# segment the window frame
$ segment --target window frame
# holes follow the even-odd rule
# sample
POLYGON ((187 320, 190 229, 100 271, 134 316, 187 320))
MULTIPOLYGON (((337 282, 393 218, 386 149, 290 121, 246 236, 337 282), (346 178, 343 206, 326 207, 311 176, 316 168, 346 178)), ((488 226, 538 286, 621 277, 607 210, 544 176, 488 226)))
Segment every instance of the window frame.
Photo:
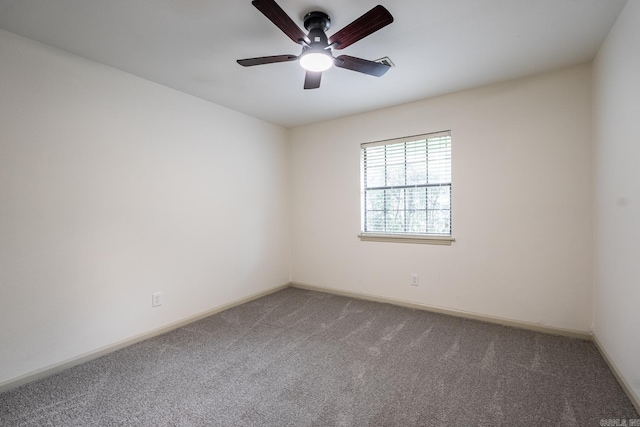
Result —
MULTIPOLYGON (((379 146, 387 146, 395 144, 414 142, 447 136, 451 139, 451 130, 447 130, 379 141, 369 142, 360 144, 360 181, 361 203, 361 221, 359 238, 363 241, 381 241, 403 243, 414 243, 444 245, 449 245, 456 240, 452 234, 452 200, 453 196, 452 189, 452 175, 447 182, 429 183, 427 174, 425 181, 414 184, 407 184, 406 177, 404 185, 387 185, 379 186, 365 187, 365 152, 366 148, 371 148, 379 146), (426 192, 429 187, 444 187, 449 186, 449 234, 421 233, 403 231, 399 232, 391 232, 386 230, 382 232, 374 232, 366 231, 367 209, 366 192, 372 190, 388 190, 399 189, 406 190, 410 188, 424 188, 426 192)), ((404 169, 406 175, 407 165, 407 147, 405 144, 404 151, 405 164, 404 169)), ((451 170, 452 158, 450 150, 449 155, 449 170, 451 170)), ((385 157, 384 164, 386 178, 387 161, 385 157)), ((402 211, 406 211, 406 199, 404 199, 405 207, 402 211)))

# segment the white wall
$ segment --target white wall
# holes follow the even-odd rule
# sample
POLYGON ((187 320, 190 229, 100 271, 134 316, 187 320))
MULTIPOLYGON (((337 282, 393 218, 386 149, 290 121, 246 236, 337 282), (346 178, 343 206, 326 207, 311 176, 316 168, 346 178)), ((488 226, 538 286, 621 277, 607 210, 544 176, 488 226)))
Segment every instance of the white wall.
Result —
POLYGON ((98 64, 0 31, 0 383, 113 343, 146 332, 289 281, 290 244, 289 149, 286 130, 98 64), (160 290, 166 294, 165 306, 151 309, 151 293, 160 290))
POLYGON ((594 116, 595 214, 595 252, 594 333, 635 394, 636 402, 640 402, 640 116, 640 57, 638 53, 640 46, 640 1, 629 1, 600 50, 594 62, 594 116))
POLYGON ((592 318, 592 224, 590 67, 586 65, 480 88, 292 130, 293 263, 292 280, 299 283, 408 301, 509 319, 589 332, 592 318), (452 129, 453 145, 453 234, 457 241, 449 247, 426 245, 360 241, 357 237, 360 225, 359 143, 452 129), (410 287, 410 273, 420 274, 420 287, 410 287))

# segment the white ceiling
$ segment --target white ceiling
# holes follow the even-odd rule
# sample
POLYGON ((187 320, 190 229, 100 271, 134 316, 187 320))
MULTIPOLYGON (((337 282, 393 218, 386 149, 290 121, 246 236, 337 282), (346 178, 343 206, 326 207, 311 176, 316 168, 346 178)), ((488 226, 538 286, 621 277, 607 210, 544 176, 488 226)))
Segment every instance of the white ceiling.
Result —
POLYGON ((370 59, 389 56, 396 66, 380 79, 336 67, 324 73, 321 88, 303 91, 304 71, 296 62, 265 65, 245 68, 238 65, 235 59, 283 54, 299 54, 301 49, 246 0, 0 0, 0 28, 99 62, 175 89, 285 127, 292 127, 418 100, 481 85, 587 62, 592 59, 627 0, 351 0, 276 0, 302 29, 302 18, 308 11, 321 10, 329 14, 332 21, 331 35, 380 2, 394 15, 394 23, 338 53, 370 59))

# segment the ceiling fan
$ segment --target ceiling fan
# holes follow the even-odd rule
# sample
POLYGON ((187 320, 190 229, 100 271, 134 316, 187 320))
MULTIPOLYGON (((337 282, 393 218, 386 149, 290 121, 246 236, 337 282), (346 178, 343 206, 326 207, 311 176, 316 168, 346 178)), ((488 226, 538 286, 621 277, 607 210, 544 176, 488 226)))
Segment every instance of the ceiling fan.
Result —
POLYGON ((338 50, 343 49, 393 22, 393 17, 383 6, 378 5, 328 38, 325 33, 331 26, 330 18, 325 12, 314 11, 307 14, 304 18, 304 27, 310 32, 306 35, 293 21, 274 0, 253 0, 252 4, 288 36, 294 42, 302 45, 302 51, 299 56, 291 55, 280 55, 237 60, 238 64, 246 67, 265 64, 295 61, 299 61, 301 65, 306 71, 304 89, 317 89, 320 85, 322 72, 334 66, 378 77, 382 76, 389 70, 390 66, 386 64, 346 55, 333 57, 332 49, 338 50))

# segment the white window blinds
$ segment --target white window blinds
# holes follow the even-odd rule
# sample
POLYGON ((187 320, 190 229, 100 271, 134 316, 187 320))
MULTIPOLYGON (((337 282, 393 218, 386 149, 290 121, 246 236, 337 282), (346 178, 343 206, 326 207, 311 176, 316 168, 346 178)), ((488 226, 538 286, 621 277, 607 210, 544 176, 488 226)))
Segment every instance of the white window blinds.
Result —
POLYGON ((391 140, 361 144, 362 198, 362 232, 378 234, 398 234, 451 236, 451 132, 447 131, 391 140))

